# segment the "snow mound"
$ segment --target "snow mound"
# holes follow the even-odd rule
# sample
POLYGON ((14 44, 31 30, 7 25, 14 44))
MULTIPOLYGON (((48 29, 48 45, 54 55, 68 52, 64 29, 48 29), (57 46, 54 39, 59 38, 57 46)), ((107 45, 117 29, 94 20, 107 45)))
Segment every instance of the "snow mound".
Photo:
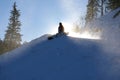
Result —
POLYGON ((47 40, 47 36, 43 36, 43 37, 36 39, 25 45, 11 52, 8 53, 10 54, 5 54, 1 56, 0 57, 0 80, 119 80, 120 78, 120 56, 116 56, 108 53, 103 50, 103 46, 100 44, 101 40, 91 40, 75 38, 64 36, 59 37, 52 40, 47 40), (13 57, 11 58, 10 55, 15 57, 13 57))

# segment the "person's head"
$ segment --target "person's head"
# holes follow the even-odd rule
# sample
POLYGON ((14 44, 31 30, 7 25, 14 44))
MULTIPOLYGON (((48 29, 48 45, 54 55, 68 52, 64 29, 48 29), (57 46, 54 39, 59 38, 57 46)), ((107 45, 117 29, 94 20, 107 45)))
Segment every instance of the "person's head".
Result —
POLYGON ((60 25, 62 25, 61 21, 59 24, 60 25))

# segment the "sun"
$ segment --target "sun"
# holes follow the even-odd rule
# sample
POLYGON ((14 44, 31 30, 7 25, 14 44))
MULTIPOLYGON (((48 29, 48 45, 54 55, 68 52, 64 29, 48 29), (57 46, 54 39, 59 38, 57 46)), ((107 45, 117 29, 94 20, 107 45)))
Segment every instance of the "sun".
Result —
POLYGON ((72 24, 65 22, 61 23, 63 24, 65 32, 71 33, 72 32, 72 28, 73 28, 72 24))

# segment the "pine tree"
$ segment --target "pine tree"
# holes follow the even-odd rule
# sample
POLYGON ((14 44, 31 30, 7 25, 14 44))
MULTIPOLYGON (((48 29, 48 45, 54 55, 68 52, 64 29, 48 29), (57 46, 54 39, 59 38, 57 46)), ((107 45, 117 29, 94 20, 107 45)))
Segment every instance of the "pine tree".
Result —
POLYGON ((0 38, 0 53, 1 55, 3 51, 2 47, 4 46, 2 46, 3 42, 0 38))
POLYGON ((120 7, 120 0, 108 0, 108 7, 107 8, 111 11, 116 9, 116 8, 120 7))
POLYGON ((21 28, 20 30, 21 22, 19 20, 20 14, 20 10, 17 10, 16 5, 16 1, 13 6, 13 10, 11 10, 10 14, 11 12, 11 14, 8 25, 8 30, 7 28, 4 40, 5 52, 12 50, 20 46, 21 44, 21 36, 20 32, 21 28))
POLYGON ((100 16, 102 16, 106 14, 107 12, 106 8, 107 6, 108 0, 98 0, 99 4, 100 12, 100 16))
POLYGON ((96 19, 98 16, 97 12, 98 13, 99 12, 98 5, 99 7, 98 0, 88 0, 87 10, 86 19, 85 17, 86 23, 87 23, 91 21, 92 20, 96 19))

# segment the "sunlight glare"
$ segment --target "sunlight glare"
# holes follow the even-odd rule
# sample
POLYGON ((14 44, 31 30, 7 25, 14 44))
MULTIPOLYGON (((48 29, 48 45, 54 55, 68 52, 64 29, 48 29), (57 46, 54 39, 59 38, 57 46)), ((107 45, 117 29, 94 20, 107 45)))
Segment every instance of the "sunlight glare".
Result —
MULTIPOLYGON (((62 22, 66 33, 68 33, 68 36, 79 38, 93 39, 100 39, 100 35, 93 35, 88 32, 90 31, 84 31, 81 33, 77 33, 72 30, 73 29, 73 25, 66 22, 62 22)), ((54 27, 51 29, 51 33, 54 34, 58 32, 57 30, 59 30, 57 28, 59 27, 54 27)))
POLYGON ((65 28, 65 32, 68 32, 69 33, 68 36, 79 38, 83 38, 92 39, 100 39, 100 36, 98 35, 91 35, 88 31, 84 31, 81 33, 77 33, 72 30, 73 28, 72 24, 71 24, 64 22, 63 24, 65 28))
POLYGON ((81 38, 94 39, 100 39, 100 37, 98 36, 94 36, 90 34, 90 33, 86 31, 87 32, 80 33, 82 34, 73 32, 68 35, 70 36, 80 38, 81 38))

